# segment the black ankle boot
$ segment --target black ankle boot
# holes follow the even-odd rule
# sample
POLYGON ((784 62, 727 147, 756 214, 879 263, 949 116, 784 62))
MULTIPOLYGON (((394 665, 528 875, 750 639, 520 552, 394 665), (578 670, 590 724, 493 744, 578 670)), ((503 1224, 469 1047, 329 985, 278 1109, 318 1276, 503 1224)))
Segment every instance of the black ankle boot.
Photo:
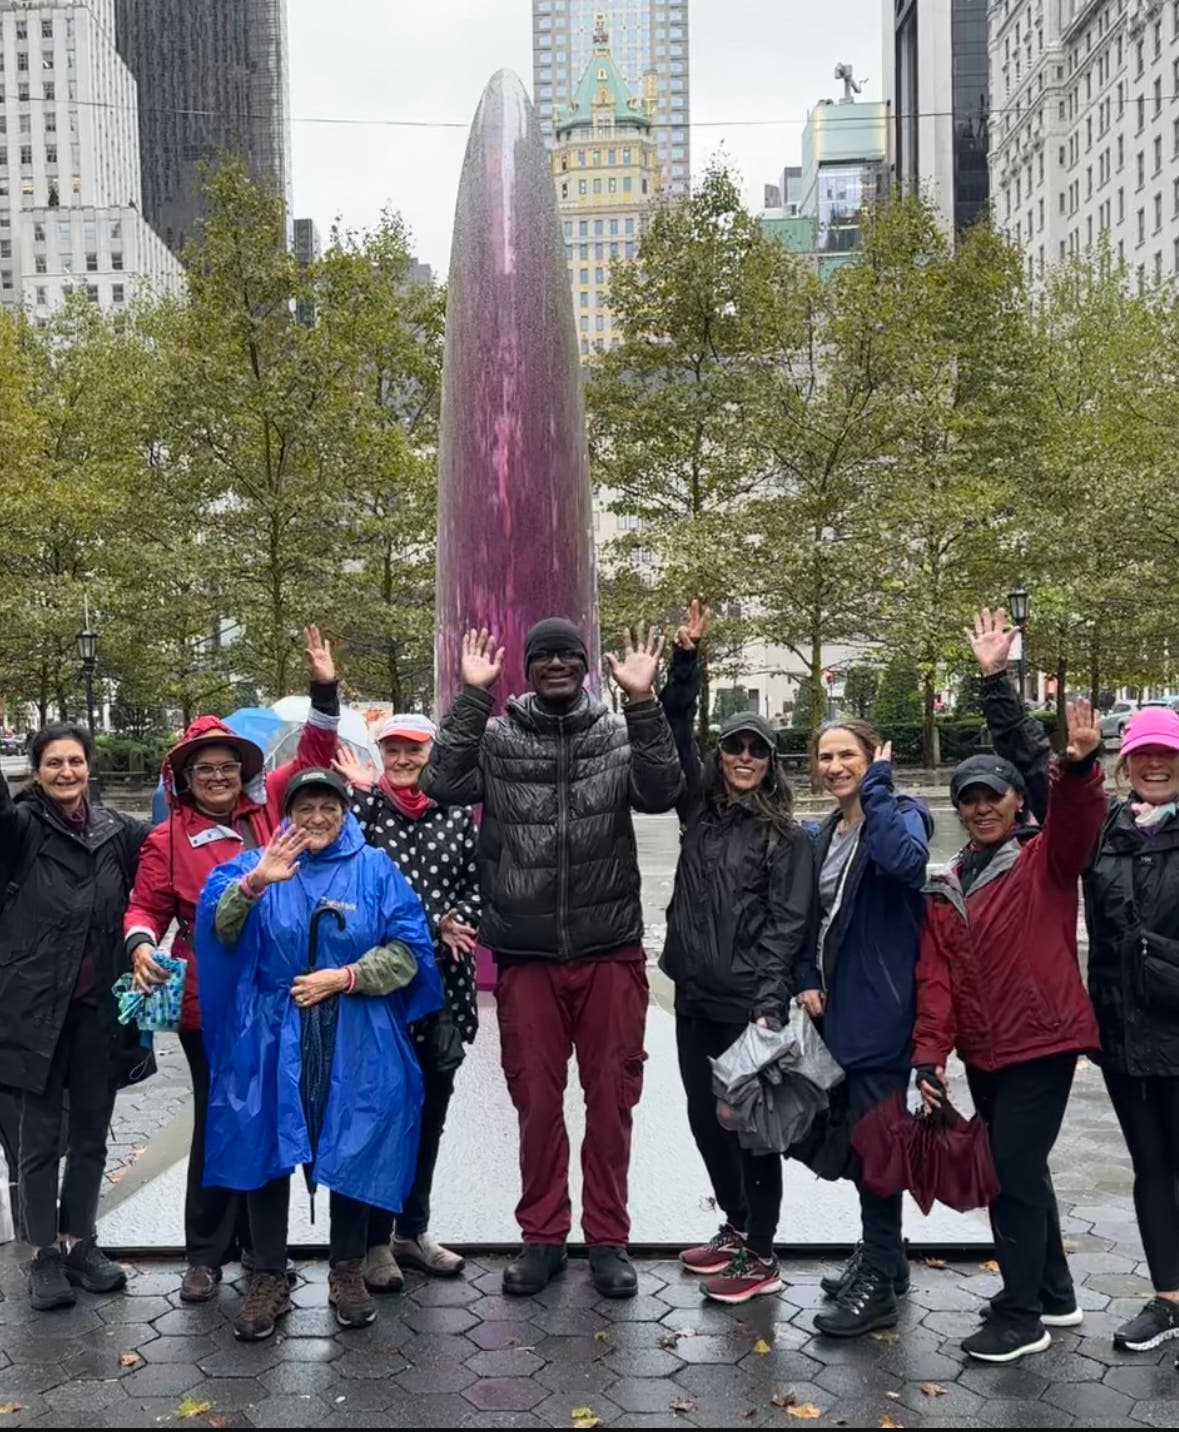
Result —
POLYGON ((526 1296, 542 1291, 552 1279, 564 1272, 567 1264, 567 1253, 565 1245, 525 1244, 516 1259, 503 1272, 503 1289, 506 1294, 526 1296))
POLYGON ((836 1337, 857 1337, 876 1329, 895 1325, 898 1320, 897 1300, 892 1279, 867 1266, 861 1266, 859 1272, 837 1298, 833 1307, 816 1314, 814 1325, 821 1333, 836 1337))
POLYGON ((590 1247, 588 1251, 591 1279, 595 1288, 606 1298, 625 1298, 634 1296, 637 1291, 637 1275, 625 1248, 605 1245, 590 1247))

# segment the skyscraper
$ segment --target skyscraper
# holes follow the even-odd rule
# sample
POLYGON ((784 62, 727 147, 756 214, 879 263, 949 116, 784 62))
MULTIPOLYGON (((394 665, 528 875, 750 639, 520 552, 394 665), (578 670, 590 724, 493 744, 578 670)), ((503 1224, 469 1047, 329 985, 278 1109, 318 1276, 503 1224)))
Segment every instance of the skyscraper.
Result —
POLYGON ((46 3, 0 7, 0 305, 25 307, 39 323, 70 294, 79 291, 104 308, 119 309, 143 284, 157 291, 179 287, 182 275, 178 264, 142 217, 135 83, 115 49, 113 0, 50 0, 46 3))
POLYGON ((989 82, 988 69, 988 0, 884 0, 884 37, 885 97, 893 102, 895 131, 895 171, 900 191, 925 193, 937 206, 947 232, 961 231, 987 209, 989 200, 988 161, 989 82))
POLYGON ((286 0, 116 0, 118 47, 139 85, 139 129, 145 216, 172 250, 181 253, 203 212, 201 165, 231 154, 241 157, 255 180, 280 195, 291 215, 291 162, 286 0))
POLYGON ((593 52, 595 30, 602 27, 609 33, 612 57, 631 94, 653 104, 654 132, 658 156, 668 190, 676 195, 687 191, 690 175, 689 0, 533 0, 534 98, 545 134, 553 141, 557 114, 569 105, 593 52))

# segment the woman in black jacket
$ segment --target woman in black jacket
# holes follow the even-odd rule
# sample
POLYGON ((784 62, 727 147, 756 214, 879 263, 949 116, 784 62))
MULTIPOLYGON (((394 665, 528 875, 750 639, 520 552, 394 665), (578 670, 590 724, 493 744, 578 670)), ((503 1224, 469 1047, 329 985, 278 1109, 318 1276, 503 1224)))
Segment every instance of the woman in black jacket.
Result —
POLYGON ((438 805, 420 790, 419 779, 429 759, 437 728, 426 716, 402 713, 388 718, 375 732, 384 770, 378 778, 344 747, 334 765, 353 785, 353 810, 370 845, 383 850, 395 861, 423 906, 436 949, 436 962, 442 975, 446 1001, 442 1011, 415 1024, 411 1031, 426 1087, 414 1185, 401 1213, 395 1217, 382 1209, 370 1208, 364 1277, 371 1292, 397 1292, 403 1285, 402 1265, 436 1277, 454 1277, 463 1270, 464 1258, 439 1243, 429 1231, 431 1189, 444 1126, 465 1044, 474 1042, 478 1027, 474 962, 477 930, 482 909, 477 856, 478 834, 470 807, 438 805))
MULTIPOLYGON (((1123 735, 1118 775, 1129 782, 1130 796, 1112 798, 1096 851, 1082 879, 1089 939, 1088 984, 1100 1031, 1102 1073, 1134 1164, 1134 1205, 1156 1297, 1112 1335, 1115 1348, 1144 1352, 1179 1336, 1179 715, 1165 707, 1148 707, 1132 716, 1123 735)), ((1041 725, 1027 716, 1005 673, 1012 636, 1005 613, 984 610, 977 621, 974 645, 984 678, 984 711, 997 750, 1018 766, 1028 784, 1028 804, 1039 816, 1044 804, 1050 749, 1041 725)))
POLYGON ((124 1285, 126 1273, 95 1246, 95 1222, 106 1156, 106 1136, 117 1089, 153 1071, 150 1048, 140 1047, 137 1029, 118 1025, 111 986, 129 967, 122 936, 122 919, 147 826, 88 800, 92 740, 85 728, 64 724, 44 728, 34 739, 29 752, 35 780, 13 805, 0 811, 0 866, 5 884, 0 935, 0 1084, 20 1092, 19 1190, 27 1240, 34 1248, 29 1290, 33 1307, 42 1310, 73 1305, 76 1285, 93 1292, 110 1292, 124 1285), (69 1104, 66 1168, 58 1201, 59 1140, 66 1092, 69 1104))
POLYGON ((677 634, 670 678, 662 699, 685 767, 686 789, 678 807, 682 828, 682 842, 660 968, 675 982, 677 1045, 690 1125, 726 1221, 710 1243, 684 1251, 680 1260, 688 1270, 706 1276, 703 1291, 714 1300, 736 1304, 782 1288, 774 1247, 782 1196, 782 1158, 748 1152, 718 1121, 709 1060, 729 1049, 751 1020, 778 1029, 787 1019, 795 962, 805 957, 813 938, 814 872, 810 841, 793 819, 791 793, 777 759, 775 730, 756 713, 738 713, 722 725, 717 752, 701 763, 690 734, 699 686, 695 646, 708 624, 694 601, 690 620, 677 634))

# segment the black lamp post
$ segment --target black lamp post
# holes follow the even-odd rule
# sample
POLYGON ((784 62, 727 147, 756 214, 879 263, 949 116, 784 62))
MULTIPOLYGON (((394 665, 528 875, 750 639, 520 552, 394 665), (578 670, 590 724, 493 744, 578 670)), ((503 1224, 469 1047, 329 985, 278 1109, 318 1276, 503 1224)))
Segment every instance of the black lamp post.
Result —
POLYGON ((90 627, 87 620, 86 628, 77 635, 77 644, 85 682, 86 694, 88 727, 93 735, 95 728, 94 675, 97 662, 97 635, 90 627))
POLYGON ((1018 668, 1018 688, 1021 701, 1025 699, 1026 654, 1027 626, 1029 615, 1030 598, 1027 590, 1021 586, 1009 593, 1008 599, 1010 616, 1020 631, 1020 654, 1018 668))

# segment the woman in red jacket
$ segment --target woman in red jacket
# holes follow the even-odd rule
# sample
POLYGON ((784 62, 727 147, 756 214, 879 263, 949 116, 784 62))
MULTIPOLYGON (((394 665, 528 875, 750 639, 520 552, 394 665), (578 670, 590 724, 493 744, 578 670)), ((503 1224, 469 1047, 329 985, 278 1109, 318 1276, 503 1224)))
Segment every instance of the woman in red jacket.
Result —
POLYGON ((203 1187, 205 1124, 210 1074, 201 1031, 196 957, 191 942, 196 902, 211 871, 245 850, 265 845, 280 823, 286 786, 299 769, 330 766, 336 753, 339 710, 335 668, 329 644, 312 625, 306 629, 306 654, 310 674, 312 708, 293 761, 265 776, 263 751, 255 744, 240 737, 215 716, 197 717, 165 760, 163 778, 171 815, 152 830, 141 849, 138 871, 124 921, 126 944, 137 980, 146 987, 167 978, 152 957, 174 920, 179 922, 172 953, 188 960, 179 1035, 193 1079, 194 1111, 185 1207, 187 1269, 179 1294, 185 1302, 203 1302, 215 1298, 223 1265, 232 1260, 249 1236, 244 1196, 228 1189, 203 1187))
POLYGON ((979 1332, 964 1340, 963 1351, 982 1361, 1007 1363, 1050 1345, 1049 1326, 1071 1326, 1081 1321, 1065 1257, 1048 1160, 1062 1123, 1079 1054, 1098 1048, 1097 1022, 1081 981, 1077 957, 1078 881, 1095 845, 1106 810, 1102 768, 1096 758, 1101 735, 1086 702, 1068 710, 1069 746, 1054 770, 1044 827, 1026 823, 1024 779, 1011 763, 995 755, 974 755, 956 769, 950 795, 971 840, 946 874, 931 879, 918 970, 918 1002, 914 1058, 919 1086, 927 1106, 940 1102, 947 1057, 955 1047, 963 1060, 976 1108, 988 1127, 1002 1190, 990 1210, 1002 1285, 979 1332))

